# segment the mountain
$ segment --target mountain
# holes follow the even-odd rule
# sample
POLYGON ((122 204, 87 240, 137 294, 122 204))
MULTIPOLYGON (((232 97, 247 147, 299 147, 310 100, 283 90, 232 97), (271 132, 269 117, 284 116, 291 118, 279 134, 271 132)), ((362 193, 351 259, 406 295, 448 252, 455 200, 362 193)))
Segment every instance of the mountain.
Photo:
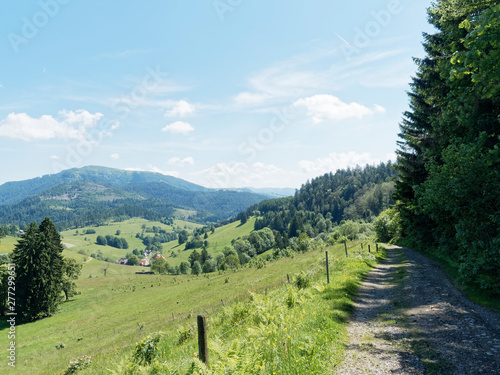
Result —
POLYGON ((209 189, 172 176, 167 176, 159 173, 136 171, 129 171, 97 166, 88 166, 81 168, 75 168, 62 171, 60 173, 44 176, 22 181, 8 182, 0 186, 0 205, 5 205, 19 202, 28 197, 33 196, 60 184, 81 181, 86 181, 98 184, 110 184, 116 186, 125 186, 130 183, 139 182, 163 182, 177 188, 188 191, 208 191, 209 189))
POLYGON ((292 196, 296 193, 296 189, 292 188, 258 188, 246 187, 244 188, 236 188, 226 189, 228 190, 244 192, 252 192, 254 193, 268 196, 270 198, 278 198, 292 196))
POLYGON ((0 186, 0 224, 13 223, 20 225, 35 221, 40 221, 48 215, 60 229, 100 224, 111 219, 119 220, 131 217, 143 217, 153 221, 172 216, 177 208, 195 211, 190 218, 199 222, 214 222, 226 219, 269 197, 249 192, 221 191, 207 188, 173 177, 151 172, 127 171, 95 166, 72 169, 58 173, 24 181, 6 183, 0 186))

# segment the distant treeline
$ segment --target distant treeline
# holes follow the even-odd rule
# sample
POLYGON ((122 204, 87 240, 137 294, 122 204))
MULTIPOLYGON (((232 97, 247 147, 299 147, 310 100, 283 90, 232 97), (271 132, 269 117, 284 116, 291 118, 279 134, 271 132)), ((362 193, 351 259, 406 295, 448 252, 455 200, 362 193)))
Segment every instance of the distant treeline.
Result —
POLYGON ((248 208, 246 212, 241 213, 236 217, 244 222, 248 216, 257 216, 254 229, 270 228, 289 238, 298 237, 301 232, 306 232, 309 237, 314 237, 344 220, 355 220, 372 221, 383 211, 389 208, 393 203, 394 183, 392 179, 396 177, 397 173, 394 169, 392 163, 382 163, 377 166, 368 166, 344 170, 339 170, 335 173, 329 173, 309 181, 301 187, 293 197, 267 200, 248 208))

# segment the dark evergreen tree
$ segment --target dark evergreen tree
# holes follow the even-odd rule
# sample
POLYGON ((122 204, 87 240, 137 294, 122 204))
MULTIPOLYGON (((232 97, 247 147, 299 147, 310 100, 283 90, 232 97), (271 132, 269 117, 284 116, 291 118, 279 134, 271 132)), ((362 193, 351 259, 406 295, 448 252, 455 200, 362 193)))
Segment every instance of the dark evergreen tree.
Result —
POLYGON ((59 234, 51 220, 46 217, 38 228, 35 223, 31 223, 16 245, 12 257, 12 261, 16 266, 16 309, 23 320, 30 321, 45 317, 54 314, 61 300, 61 295, 63 291, 64 275, 64 263, 62 255, 63 248, 59 234))
POLYGON ((463 280, 500 293, 500 255, 498 248, 500 241, 500 150, 498 146, 500 131, 500 93, 498 82, 500 39, 500 5, 497 1, 439 0, 429 10, 429 22, 438 30, 433 35, 425 35, 424 47, 427 57, 416 60, 418 71, 410 95, 411 110, 406 113, 401 128, 401 140, 397 166, 399 177, 396 182, 396 196, 403 234, 415 242, 458 264, 463 280))

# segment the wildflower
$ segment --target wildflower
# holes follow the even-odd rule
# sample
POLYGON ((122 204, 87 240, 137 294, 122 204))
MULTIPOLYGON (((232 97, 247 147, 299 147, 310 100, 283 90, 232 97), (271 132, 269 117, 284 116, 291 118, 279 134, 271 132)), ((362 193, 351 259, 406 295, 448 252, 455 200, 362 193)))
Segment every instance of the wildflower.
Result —
POLYGON ((289 334, 288 336, 289 340, 291 337, 289 334))
POLYGON ((197 355, 197 353, 194 353, 194 357, 198 356, 197 355))

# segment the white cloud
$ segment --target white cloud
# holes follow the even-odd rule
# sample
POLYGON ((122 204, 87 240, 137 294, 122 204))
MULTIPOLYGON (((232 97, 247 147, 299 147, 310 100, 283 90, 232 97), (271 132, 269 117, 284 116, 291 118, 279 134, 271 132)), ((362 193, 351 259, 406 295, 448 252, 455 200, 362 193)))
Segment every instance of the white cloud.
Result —
POLYGON ((150 164, 148 164, 146 168, 137 168, 133 167, 125 168, 123 170, 132 171, 153 172, 175 177, 179 177, 180 173, 177 171, 167 171, 157 167, 150 164))
POLYGON ((120 155, 118 153, 114 153, 110 155, 111 158, 115 160, 119 159, 120 157, 120 155))
POLYGON ((352 152, 340 153, 331 153, 324 157, 313 160, 303 160, 298 163, 298 166, 305 172, 312 177, 313 177, 330 172, 334 172, 339 169, 352 168, 358 166, 363 166, 367 164, 373 164, 381 162, 373 157, 370 153, 358 153, 351 151, 352 152))
POLYGON ((191 132, 195 130, 194 129, 189 123, 180 121, 176 121, 176 122, 170 124, 161 129, 163 130, 161 131, 167 131, 176 134, 181 134, 186 135, 191 132))
POLYGON ((204 186, 212 188, 230 188, 253 187, 283 187, 283 181, 297 180, 302 181, 301 177, 297 178, 299 173, 295 171, 288 171, 276 166, 272 164, 265 164, 260 162, 256 162, 252 164, 248 164, 243 162, 222 162, 200 171, 192 173, 198 183, 204 186))
POLYGON ((195 164, 194 159, 193 157, 187 157, 182 159, 178 157, 173 157, 169 159, 167 163, 170 165, 176 166, 183 167, 186 165, 193 165, 195 164))
POLYGON ((308 110, 308 115, 312 117, 314 123, 319 123, 326 119, 329 120, 338 121, 349 118, 356 118, 360 119, 365 116, 377 113, 384 113, 385 109, 378 105, 374 105, 371 109, 355 102, 352 102, 348 104, 343 102, 337 97, 330 95, 321 94, 297 100, 293 104, 294 107, 304 107, 308 110))
POLYGON ((237 94, 233 99, 236 105, 248 107, 257 106, 271 103, 277 101, 281 101, 311 93, 326 87, 326 78, 323 72, 309 71, 300 67, 306 62, 301 59, 293 58, 288 61, 278 63, 255 74, 248 79, 249 90, 237 94))
POLYGON ((238 105, 243 106, 256 106, 260 105, 264 103, 268 100, 272 98, 272 96, 268 94, 263 93, 243 92, 238 94, 237 94, 234 99, 234 100, 238 105))
MULTIPOLYGON (((0 137, 4 137, 28 141, 47 140, 55 138, 82 140, 86 139, 88 134, 88 130, 95 127, 103 116, 102 112, 93 114, 83 110, 75 111, 60 111, 57 119, 49 115, 43 115, 39 118, 34 118, 25 113, 11 113, 4 119, 0 121, 0 137)), ((114 124, 112 128, 116 128, 114 124)))
POLYGON ((53 160, 57 160, 61 158, 60 157, 56 155, 51 155, 53 156, 48 157, 53 160))
POLYGON ((165 113, 165 117, 185 117, 194 114, 196 111, 196 107, 192 104, 184 100, 178 100, 180 101, 175 101, 166 104, 166 105, 171 108, 165 113))

